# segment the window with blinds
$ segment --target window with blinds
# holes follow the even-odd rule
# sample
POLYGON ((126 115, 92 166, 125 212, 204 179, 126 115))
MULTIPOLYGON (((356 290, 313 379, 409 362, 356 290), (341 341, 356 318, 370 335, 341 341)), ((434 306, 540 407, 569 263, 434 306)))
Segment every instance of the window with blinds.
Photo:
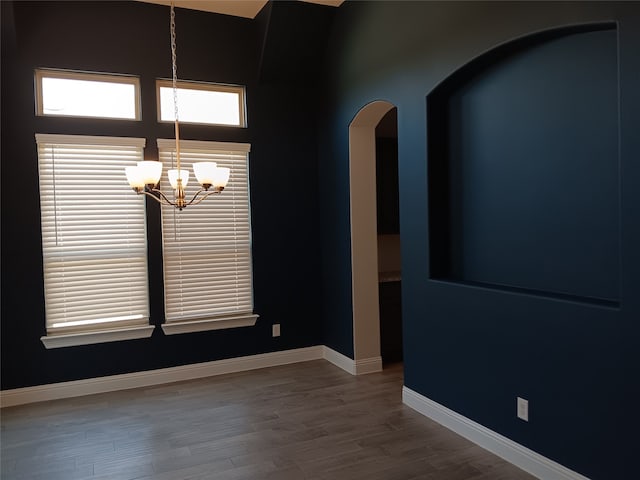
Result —
MULTIPOLYGON (((38 151, 47 336, 70 334, 75 337, 80 333, 119 329, 135 330, 135 326, 145 326, 144 333, 111 339, 137 338, 150 335, 148 299, 147 250, 144 199, 130 191, 123 168, 143 159, 144 139, 37 134, 36 139, 38 151)), ((96 343, 110 339, 85 339, 74 344, 96 343)))
MULTIPOLYGON (((189 170, 191 175, 186 188, 187 199, 191 198, 200 186, 193 176, 192 163, 199 161, 213 161, 222 167, 229 167, 231 171, 229 182, 222 193, 211 195, 199 204, 180 211, 171 207, 162 207, 162 216, 165 304, 165 323, 162 329, 168 334, 253 325, 257 317, 253 312, 251 239, 248 173, 248 144, 227 143, 183 140, 180 144, 181 168, 189 170)), ((158 139, 158 148, 165 171, 175 167, 175 141, 158 139)), ((161 189, 170 191, 168 180, 165 175, 161 181, 161 189)))

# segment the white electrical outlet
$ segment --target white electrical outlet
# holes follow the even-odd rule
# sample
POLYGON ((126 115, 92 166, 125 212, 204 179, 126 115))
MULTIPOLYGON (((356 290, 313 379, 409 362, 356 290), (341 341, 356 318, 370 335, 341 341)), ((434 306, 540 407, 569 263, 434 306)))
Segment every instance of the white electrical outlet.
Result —
POLYGON ((520 419, 528 422, 528 400, 524 399, 520 397, 517 397, 517 417, 520 419))
POLYGON ((280 324, 273 324, 272 327, 272 336, 275 337, 279 337, 280 335, 280 324))

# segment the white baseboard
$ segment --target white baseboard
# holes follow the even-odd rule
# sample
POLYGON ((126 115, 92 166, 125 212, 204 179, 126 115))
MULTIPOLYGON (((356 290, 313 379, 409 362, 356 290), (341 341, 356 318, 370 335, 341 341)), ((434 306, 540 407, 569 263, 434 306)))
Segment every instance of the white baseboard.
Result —
POLYGON ((310 347, 248 356, 201 363, 168 368, 73 381, 7 390, 0 392, 0 407, 6 407, 51 400, 150 386, 243 371, 320 359, 324 358, 322 346, 310 347))
POLYGON ((349 373, 353 375, 358 375, 382 371, 382 359, 380 356, 367 359, 354 360, 326 346, 323 346, 323 358, 349 373))
POLYGON ((473 421, 421 395, 405 386, 403 390, 403 403, 425 416, 431 419, 489 451, 513 464, 523 470, 540 479, 547 480, 589 480, 588 478, 561 465, 473 421))
POLYGON ((305 348, 274 352, 168 368, 51 384, 0 391, 0 407, 7 407, 25 404, 142 387, 195 379, 224 374, 320 359, 325 359, 353 375, 357 375, 382 371, 382 361, 380 357, 355 361, 326 346, 314 346, 305 348))
POLYGON ((0 407, 7 407, 31 403, 53 400, 163 384, 243 371, 320 359, 325 359, 353 375, 365 374, 383 370, 381 357, 355 361, 326 346, 314 346, 304 348, 260 354, 175 367, 66 382, 0 391, 0 407))
POLYGON ((357 360, 355 362, 355 374, 359 375, 378 372, 382 371, 382 356, 365 359, 357 360))
POLYGON ((355 375, 355 362, 350 358, 326 346, 323 346, 323 358, 340 368, 353 375, 355 375))

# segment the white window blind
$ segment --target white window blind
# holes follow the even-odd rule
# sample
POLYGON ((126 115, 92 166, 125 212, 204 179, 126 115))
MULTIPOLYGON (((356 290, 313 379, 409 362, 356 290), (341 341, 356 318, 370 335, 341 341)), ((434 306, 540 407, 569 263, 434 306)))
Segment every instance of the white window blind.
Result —
MULTIPOLYGON (((229 182, 222 193, 212 195, 199 204, 190 206, 181 211, 163 206, 162 215, 165 303, 166 323, 192 322, 213 322, 242 317, 256 319, 253 314, 251 242, 248 177, 248 159, 249 145, 198 141, 181 141, 181 168, 190 170, 190 176, 186 191, 187 200, 198 190, 199 185, 193 175, 192 164, 198 161, 215 161, 220 167, 229 167, 231 171, 229 182)), ((158 147, 164 171, 174 167, 175 141, 158 139, 158 147)), ((170 193, 171 189, 165 174, 161 181, 161 188, 170 193)), ((209 326, 208 329, 222 327, 209 326)))
POLYGON ((125 178, 124 168, 143 159, 144 139, 37 134, 36 139, 38 149, 47 334, 81 332, 148 324, 147 251, 144 200, 132 192, 125 178))

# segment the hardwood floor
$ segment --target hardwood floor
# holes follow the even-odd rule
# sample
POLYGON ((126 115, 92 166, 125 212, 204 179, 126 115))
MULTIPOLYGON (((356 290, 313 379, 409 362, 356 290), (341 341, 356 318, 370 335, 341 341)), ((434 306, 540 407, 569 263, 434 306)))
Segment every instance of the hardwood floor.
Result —
POLYGON ((241 480, 357 480, 527 480, 533 477, 403 405, 401 401, 402 366, 394 365, 379 373, 354 377, 323 360, 295 364, 166 385, 8 408, 1 410, 1 478, 5 480, 131 480, 241 480))

